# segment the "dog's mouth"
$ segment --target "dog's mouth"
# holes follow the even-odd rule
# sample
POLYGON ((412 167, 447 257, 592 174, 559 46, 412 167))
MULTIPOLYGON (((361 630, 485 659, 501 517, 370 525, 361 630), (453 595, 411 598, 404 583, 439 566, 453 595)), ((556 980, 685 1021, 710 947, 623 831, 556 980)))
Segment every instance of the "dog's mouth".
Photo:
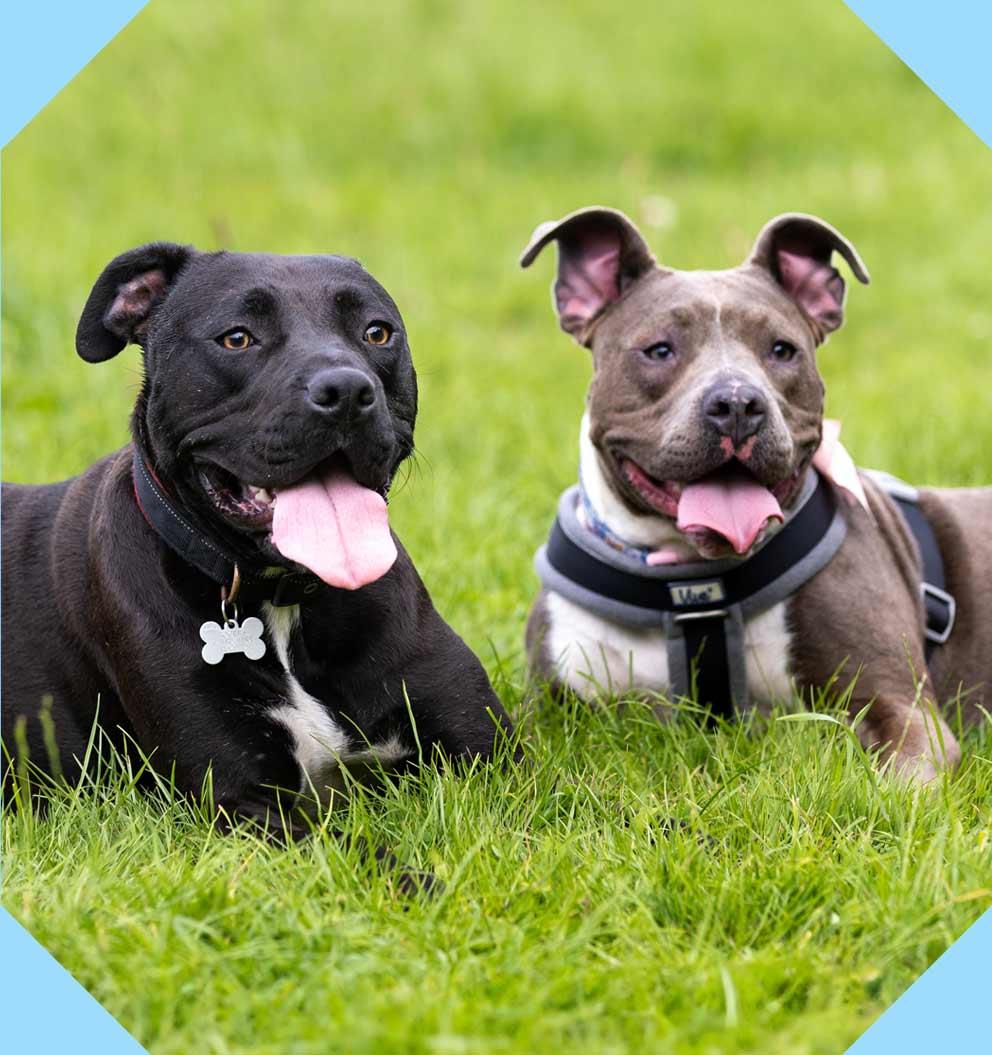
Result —
POLYGON ((197 472, 202 488, 213 505, 220 514, 242 530, 257 531, 267 531, 271 526, 276 492, 257 485, 253 485, 239 479, 232 473, 212 463, 201 462, 197 464, 197 472))
POLYGON ((702 556, 711 558, 748 553, 765 535, 771 525, 784 520, 782 508, 794 495, 801 476, 801 468, 770 487, 760 481, 739 461, 732 459, 717 469, 691 481, 658 480, 628 457, 619 455, 617 464, 622 480, 638 499, 652 510, 675 520, 678 528, 702 556))
POLYGON ((321 463, 296 482, 278 488, 253 485, 214 463, 198 462, 197 470, 202 488, 219 514, 241 531, 262 534, 285 559, 309 569, 331 586, 354 590, 383 576, 396 560, 397 552, 388 524, 384 492, 360 484, 343 455, 337 454, 321 463))

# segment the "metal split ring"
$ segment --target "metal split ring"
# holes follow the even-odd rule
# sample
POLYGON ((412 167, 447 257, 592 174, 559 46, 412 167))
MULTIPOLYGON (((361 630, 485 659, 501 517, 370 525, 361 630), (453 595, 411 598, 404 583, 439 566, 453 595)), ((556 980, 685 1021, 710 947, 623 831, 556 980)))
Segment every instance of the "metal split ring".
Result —
POLYGON ((235 602, 239 592, 241 583, 240 571, 238 566, 235 562, 232 580, 230 588, 221 585, 221 612, 224 625, 229 628, 238 626, 238 609, 235 602))

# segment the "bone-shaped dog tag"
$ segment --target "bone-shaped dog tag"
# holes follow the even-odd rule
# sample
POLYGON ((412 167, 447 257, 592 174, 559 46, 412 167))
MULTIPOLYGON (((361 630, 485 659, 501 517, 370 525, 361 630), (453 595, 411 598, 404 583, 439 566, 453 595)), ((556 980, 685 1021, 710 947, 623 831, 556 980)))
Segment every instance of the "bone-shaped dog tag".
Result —
POLYGON ((227 654, 243 654, 248 660, 257 661, 265 655, 266 645, 262 638, 263 622, 256 617, 247 617, 240 625, 236 619, 227 619, 223 626, 213 621, 208 621, 201 625, 199 633, 204 643, 201 654, 204 661, 212 665, 219 664, 227 654))

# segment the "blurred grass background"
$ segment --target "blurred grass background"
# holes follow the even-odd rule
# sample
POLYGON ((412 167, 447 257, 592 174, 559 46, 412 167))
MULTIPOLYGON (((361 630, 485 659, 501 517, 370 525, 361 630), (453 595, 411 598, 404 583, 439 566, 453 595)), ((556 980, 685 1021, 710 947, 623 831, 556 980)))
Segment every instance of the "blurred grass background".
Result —
MULTIPOLYGON (((406 317, 422 387, 417 463, 390 506, 395 524, 444 614, 496 672, 512 706, 520 679, 522 625, 535 582, 529 564, 562 488, 574 480, 577 426, 590 369, 586 354, 558 331, 548 303, 551 257, 523 274, 516 258, 536 223, 592 202, 620 207, 637 221, 662 262, 685 268, 726 267, 742 259, 766 218, 788 209, 818 213, 854 240, 874 277, 868 289, 851 282, 846 326, 821 352, 831 414, 845 419, 844 439, 857 460, 923 482, 988 483, 992 430, 992 305, 988 293, 992 154, 840 2, 629 3, 399 0, 346 7, 315 2, 155 0, 3 153, 3 470, 5 479, 38 482, 71 475, 127 439, 126 420, 140 374, 135 348, 108 364, 88 367, 73 354, 74 326, 90 286, 111 256, 150 239, 189 241, 200 247, 356 255, 392 292, 406 317)), ((878 1000, 847 991, 823 1038, 800 1041, 803 1003, 786 1033, 774 1014, 754 1033, 688 1031, 682 1051, 773 1050, 830 1051, 853 1038, 878 1000)), ((905 984, 983 902, 969 900, 945 929, 900 964, 905 984)), ((948 867, 934 886, 955 896, 969 870, 948 867)), ((152 1015, 143 1034, 167 1050, 168 1024, 152 1015)), ((623 747, 606 733, 587 740, 594 755, 623 747)), ((982 822, 974 811, 964 837, 970 854, 982 822)), ((481 1050, 452 1038, 430 1051, 481 1050)), ((839 963, 851 953, 828 944, 824 958, 839 963)), ((108 990, 109 962, 89 968, 108 990)), ((46 896, 27 881, 28 902, 46 896)))

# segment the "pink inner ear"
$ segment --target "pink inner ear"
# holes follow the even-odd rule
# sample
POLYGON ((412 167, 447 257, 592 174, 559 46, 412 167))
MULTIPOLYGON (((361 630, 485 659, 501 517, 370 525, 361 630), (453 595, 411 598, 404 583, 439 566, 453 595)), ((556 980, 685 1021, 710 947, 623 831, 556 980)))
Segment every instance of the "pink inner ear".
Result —
POLYGON ((807 314, 828 330, 836 329, 842 322, 844 283, 840 275, 829 263, 804 253, 778 249, 777 258, 782 286, 807 314))
POLYGON ((166 288, 166 276, 160 269, 153 269, 139 275, 120 286, 116 297, 105 316, 105 325, 113 332, 128 338, 142 333, 151 309, 164 293, 166 288))
POLYGON ((570 332, 594 318, 605 306, 619 298, 620 237, 612 230, 584 232, 573 244, 562 246, 555 290, 556 303, 562 327, 570 332))

